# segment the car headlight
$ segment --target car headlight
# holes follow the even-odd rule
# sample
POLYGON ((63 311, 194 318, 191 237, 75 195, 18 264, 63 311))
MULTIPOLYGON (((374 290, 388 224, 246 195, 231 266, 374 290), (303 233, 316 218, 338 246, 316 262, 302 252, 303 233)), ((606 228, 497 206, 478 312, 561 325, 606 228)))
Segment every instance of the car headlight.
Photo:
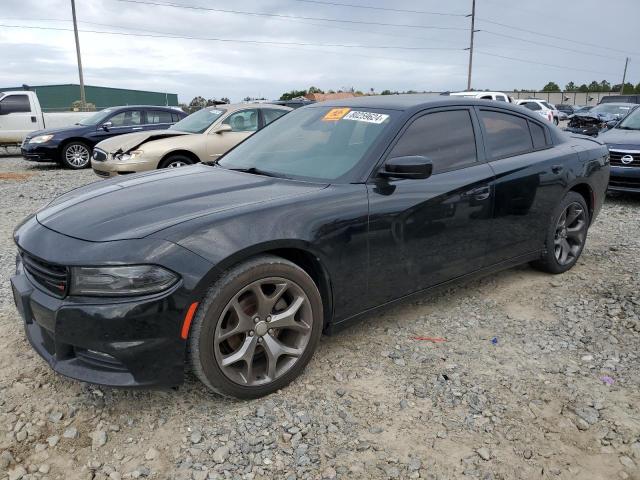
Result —
POLYGON ((176 274, 162 267, 154 265, 137 265, 133 266, 99 267, 71 267, 71 280, 70 295, 87 296, 99 296, 112 297, 144 295, 160 292, 169 288, 175 284, 179 278, 176 274))
POLYGON ((142 156, 143 152, 142 150, 134 150, 127 153, 120 154, 115 156, 114 158, 118 161, 126 161, 133 160, 142 156))
POLYGON ((38 144, 45 143, 52 139, 54 135, 50 134, 46 134, 48 135, 42 135, 36 136, 30 139, 29 143, 32 144, 38 144))

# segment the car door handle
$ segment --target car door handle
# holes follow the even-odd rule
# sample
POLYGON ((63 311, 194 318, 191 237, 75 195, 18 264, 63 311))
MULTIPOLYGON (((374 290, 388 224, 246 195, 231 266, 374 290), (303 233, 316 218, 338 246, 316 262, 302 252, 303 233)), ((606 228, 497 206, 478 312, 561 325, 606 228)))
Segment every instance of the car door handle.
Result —
POLYGON ((483 186, 468 191, 463 194, 464 197, 472 197, 477 200, 483 200, 487 199, 490 195, 491 191, 489 186, 483 186))
POLYGON ((36 116, 31 116, 31 121, 32 123, 36 123, 37 121, 37 120, 36 116))
POLYGON ((559 174, 565 168, 561 165, 555 165, 551 167, 552 172, 555 174, 559 174))

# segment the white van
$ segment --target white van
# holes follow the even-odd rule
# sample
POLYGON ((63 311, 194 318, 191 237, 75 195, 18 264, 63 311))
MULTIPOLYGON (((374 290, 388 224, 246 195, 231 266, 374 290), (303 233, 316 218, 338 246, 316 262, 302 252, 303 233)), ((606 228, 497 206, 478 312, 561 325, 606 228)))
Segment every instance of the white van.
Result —
POLYGON ((450 93, 450 96, 457 96, 489 100, 500 101, 509 103, 513 103, 513 99, 504 93, 500 92, 476 91, 466 91, 464 92, 458 92, 450 93))
POLYGON ((0 146, 15 145, 21 144, 26 135, 33 131, 48 128, 54 128, 72 125, 93 114, 95 112, 75 112, 43 113, 36 94, 31 91, 9 91, 0 93, 0 146))

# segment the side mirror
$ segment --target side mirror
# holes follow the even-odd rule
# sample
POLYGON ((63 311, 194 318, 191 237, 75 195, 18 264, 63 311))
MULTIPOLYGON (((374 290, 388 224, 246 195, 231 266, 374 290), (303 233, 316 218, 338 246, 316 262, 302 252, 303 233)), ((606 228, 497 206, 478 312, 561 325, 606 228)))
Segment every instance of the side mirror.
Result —
POLYGON ((422 156, 402 156, 388 159, 379 174, 386 177, 398 178, 419 179, 427 178, 432 175, 433 166, 432 161, 426 157, 422 156))
POLYGON ((214 128, 214 129, 212 133, 221 134, 225 132, 229 132, 233 131, 232 127, 228 124, 221 124, 214 128))
POLYGON ((109 128, 113 125, 111 121, 109 121, 102 124, 102 129, 106 131, 109 131, 109 128))

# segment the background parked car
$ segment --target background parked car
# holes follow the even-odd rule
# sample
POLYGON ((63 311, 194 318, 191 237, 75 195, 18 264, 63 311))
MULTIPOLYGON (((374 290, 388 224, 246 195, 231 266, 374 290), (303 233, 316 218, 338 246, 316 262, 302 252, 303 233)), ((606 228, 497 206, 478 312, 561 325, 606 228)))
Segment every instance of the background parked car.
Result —
POLYGON ((602 133, 598 138, 606 144, 610 153, 610 177, 608 189, 614 191, 620 191, 640 193, 640 108, 636 108, 612 129, 602 133))
POLYGON ((20 145, 24 139, 30 132, 47 128, 56 128, 71 125, 91 116, 94 112, 65 112, 43 113, 37 96, 34 91, 14 91, 0 92, 0 145, 20 145))
POLYGON ((102 140, 116 136, 136 131, 165 129, 186 116, 184 112, 171 107, 147 106, 127 106, 108 108, 100 111, 71 126, 54 129, 48 129, 32 132, 24 139, 21 150, 23 156, 26 160, 50 162, 58 162, 67 168, 78 169, 89 167, 93 147, 102 140))
POLYGON ((578 112, 570 117, 566 130, 572 132, 586 135, 595 136, 604 131, 615 126, 618 122, 636 108, 639 105, 627 103, 604 103, 596 106, 585 112, 578 112))
POLYGON ((559 115, 559 120, 566 120, 569 116, 574 114, 575 110, 574 106, 567 104, 556 104, 558 105, 554 105, 559 115))
POLYGON ((599 104, 612 103, 631 103, 640 104, 640 95, 613 95, 609 96, 605 96, 601 98, 599 104))
POLYGON ((513 101, 509 96, 502 92, 476 91, 465 91, 463 92, 456 92, 448 94, 451 96, 460 96, 469 98, 473 98, 485 100, 490 100, 506 102, 510 103, 513 101))
POLYGON ((169 167, 174 168, 200 162, 212 162, 249 136, 293 109, 287 107, 270 104, 251 104, 243 103, 220 105, 199 110, 164 131, 154 131, 134 133, 105 141, 96 146, 92 159, 92 167, 97 175, 107 177, 169 167))
POLYGON ((535 112, 552 123, 558 126, 559 120, 559 111, 552 105, 546 101, 538 99, 516 99, 516 104, 523 106, 528 109, 535 112))

